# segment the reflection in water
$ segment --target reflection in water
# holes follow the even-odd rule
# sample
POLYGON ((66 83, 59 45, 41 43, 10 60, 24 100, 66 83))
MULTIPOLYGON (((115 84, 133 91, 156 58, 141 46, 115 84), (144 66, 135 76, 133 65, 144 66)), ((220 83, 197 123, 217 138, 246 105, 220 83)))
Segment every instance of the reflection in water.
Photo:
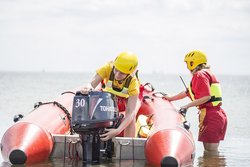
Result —
POLYGON ((225 167, 226 165, 226 158, 217 151, 204 151, 202 156, 198 158, 198 162, 197 166, 200 167, 225 167))
POLYGON ((53 167, 150 167, 146 162, 145 160, 123 160, 121 161, 117 160, 107 161, 103 161, 99 164, 85 164, 80 160, 71 160, 67 159, 66 161, 62 162, 62 160, 56 159, 53 158, 51 161, 53 167))
MULTIPOLYGON (((0 164, 0 167, 93 167, 143 167, 153 167, 144 160, 123 160, 121 161, 117 160, 107 161, 103 161, 99 164, 83 164, 81 160, 72 160, 68 158, 65 159, 61 158, 52 158, 52 159, 38 163, 34 164, 18 165, 11 165, 7 163, 4 163, 0 164)), ((227 166, 226 164, 226 160, 225 156, 218 152, 210 152, 204 151, 202 156, 198 157, 197 162, 195 162, 194 167, 223 167, 227 166)))
MULTIPOLYGON (((123 161, 116 160, 112 160, 110 163, 109 161, 105 162, 102 161, 102 163, 94 165, 95 164, 87 164, 89 165, 83 164, 81 160, 72 160, 68 159, 64 160, 59 158, 53 158, 53 159, 35 164, 17 165, 11 165, 7 163, 4 163, 0 164, 1 167, 152 167, 151 165, 147 164, 145 160, 121 160, 123 161)), ((204 151, 203 156, 198 157, 198 159, 197 164, 194 164, 194 167, 225 167, 226 165, 226 158, 218 152, 208 152, 204 151)))

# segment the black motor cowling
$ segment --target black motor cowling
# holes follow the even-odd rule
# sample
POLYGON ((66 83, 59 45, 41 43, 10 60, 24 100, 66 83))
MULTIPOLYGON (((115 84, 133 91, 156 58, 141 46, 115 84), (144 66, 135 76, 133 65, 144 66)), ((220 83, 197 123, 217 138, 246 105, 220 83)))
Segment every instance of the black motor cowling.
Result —
POLYGON ((105 92, 96 91, 92 91, 87 94, 82 94, 81 92, 77 92, 74 98, 72 115, 71 126, 75 132, 79 134, 81 139, 83 154, 83 163, 100 163, 100 156, 101 150, 104 150, 104 154, 107 159, 111 159, 114 150, 113 145, 112 139, 102 143, 100 139, 99 133, 103 133, 105 128, 116 128, 119 124, 122 118, 123 117, 118 117, 118 113, 117 102, 116 103, 115 98, 112 94, 105 92))
POLYGON ((87 94, 83 94, 79 92, 77 92, 74 98, 72 116, 71 125, 75 132, 79 133, 83 132, 97 129, 104 128, 112 127, 117 120, 118 118, 118 111, 117 104, 115 100, 113 95, 107 92, 96 91, 92 91, 87 94))

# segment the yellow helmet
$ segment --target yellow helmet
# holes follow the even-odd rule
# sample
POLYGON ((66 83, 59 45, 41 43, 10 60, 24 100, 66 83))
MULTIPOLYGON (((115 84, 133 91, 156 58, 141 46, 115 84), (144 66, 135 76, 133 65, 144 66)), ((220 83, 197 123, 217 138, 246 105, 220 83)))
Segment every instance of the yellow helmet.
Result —
POLYGON ((138 65, 138 59, 136 54, 129 52, 123 52, 119 54, 116 58, 114 62, 114 67, 118 70, 126 74, 130 74, 135 71, 135 70, 138 65))
POLYGON ((201 64, 205 64, 207 63, 207 59, 205 54, 203 52, 196 50, 189 52, 185 57, 184 61, 187 63, 187 67, 190 71, 194 69, 199 65, 201 64))

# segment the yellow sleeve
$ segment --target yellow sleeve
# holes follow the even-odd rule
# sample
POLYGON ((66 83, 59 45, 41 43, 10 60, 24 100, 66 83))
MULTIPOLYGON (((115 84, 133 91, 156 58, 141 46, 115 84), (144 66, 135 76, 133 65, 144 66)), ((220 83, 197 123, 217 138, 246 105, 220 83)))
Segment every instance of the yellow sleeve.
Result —
POLYGON ((96 70, 96 73, 103 79, 108 79, 112 70, 112 64, 113 63, 109 62, 107 63, 99 68, 99 69, 96 70))
POLYGON ((136 77, 135 75, 132 79, 128 89, 128 93, 130 97, 131 96, 138 95, 139 94, 139 90, 140 84, 137 78, 136 77))

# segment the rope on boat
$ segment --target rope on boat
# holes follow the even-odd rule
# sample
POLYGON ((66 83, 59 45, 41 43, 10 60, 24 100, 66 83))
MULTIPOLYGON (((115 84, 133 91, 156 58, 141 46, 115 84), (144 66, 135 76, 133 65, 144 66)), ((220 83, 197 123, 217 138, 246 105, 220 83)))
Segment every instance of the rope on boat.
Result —
POLYGON ((77 94, 71 91, 67 91, 60 94, 63 95, 67 93, 74 94, 74 95, 77 94))
MULTIPOLYGON (((70 113, 63 105, 56 101, 52 101, 54 102, 48 102, 42 103, 44 102, 39 102, 35 103, 34 108, 35 109, 42 105, 52 104, 57 106, 58 107, 63 110, 66 115, 67 119, 68 117, 69 123, 70 125, 71 122, 71 117, 70 113)), ((71 135, 74 134, 74 131, 72 127, 70 126, 70 133, 71 135)))

